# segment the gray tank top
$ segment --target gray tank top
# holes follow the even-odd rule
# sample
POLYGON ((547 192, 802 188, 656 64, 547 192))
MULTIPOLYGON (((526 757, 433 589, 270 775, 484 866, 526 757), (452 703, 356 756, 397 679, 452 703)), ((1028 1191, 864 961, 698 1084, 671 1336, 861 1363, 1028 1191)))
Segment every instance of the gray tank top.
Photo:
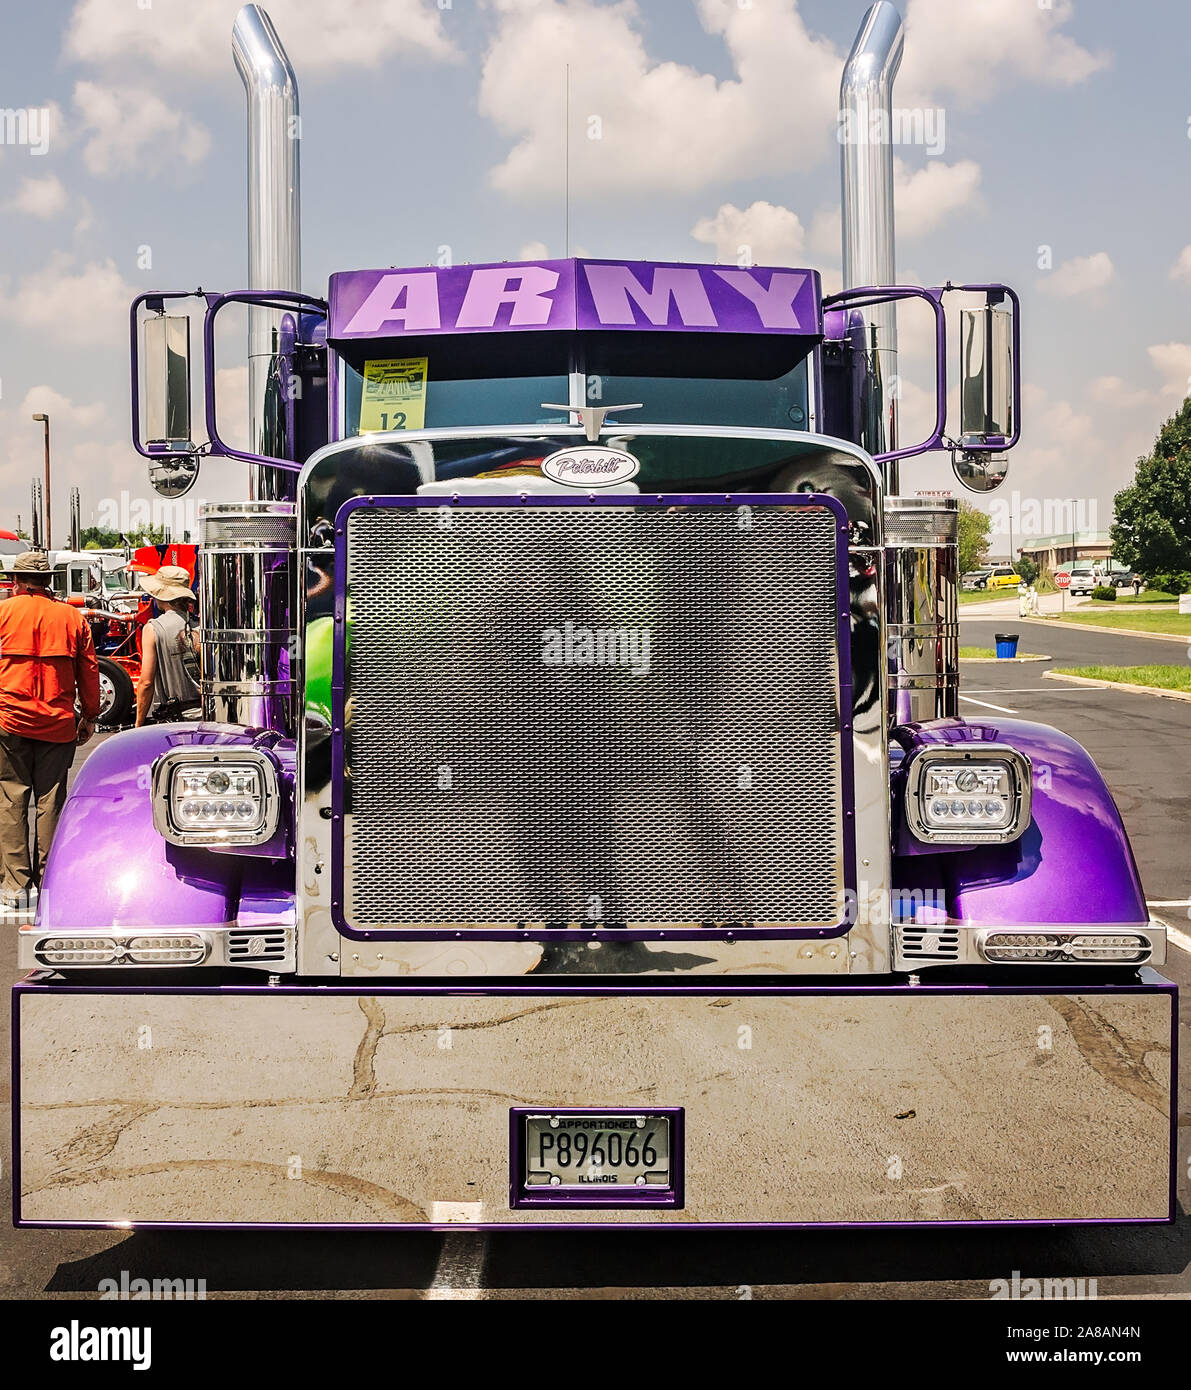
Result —
POLYGON ((186 667, 184 655, 191 640, 187 622, 183 616, 174 610, 167 610, 149 624, 154 631, 156 642, 156 663, 151 714, 164 704, 196 705, 200 699, 199 689, 186 667))

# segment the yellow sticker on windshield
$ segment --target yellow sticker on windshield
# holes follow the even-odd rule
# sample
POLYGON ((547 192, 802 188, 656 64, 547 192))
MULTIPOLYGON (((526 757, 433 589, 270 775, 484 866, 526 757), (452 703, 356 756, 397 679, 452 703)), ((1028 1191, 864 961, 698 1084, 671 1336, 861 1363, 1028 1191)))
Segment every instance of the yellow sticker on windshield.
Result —
POLYGON ((359 433, 405 429, 419 429, 424 427, 428 358, 424 356, 398 359, 378 359, 365 361, 359 433))

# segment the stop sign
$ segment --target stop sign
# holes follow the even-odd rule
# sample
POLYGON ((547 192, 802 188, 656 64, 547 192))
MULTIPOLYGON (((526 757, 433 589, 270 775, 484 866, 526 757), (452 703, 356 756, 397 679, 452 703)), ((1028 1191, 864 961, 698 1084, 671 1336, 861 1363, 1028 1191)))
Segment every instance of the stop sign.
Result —
POLYGON ((1071 580, 1070 574, 1065 572, 1060 572, 1055 574, 1055 583, 1060 590, 1064 590, 1069 587, 1071 580))

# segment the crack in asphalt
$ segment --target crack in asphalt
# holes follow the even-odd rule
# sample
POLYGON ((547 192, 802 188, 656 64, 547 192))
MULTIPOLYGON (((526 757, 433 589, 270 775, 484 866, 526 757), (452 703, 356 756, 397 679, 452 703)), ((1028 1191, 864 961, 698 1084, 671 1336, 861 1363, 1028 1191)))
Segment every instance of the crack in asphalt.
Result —
POLYGON ((1050 996, 1047 1001, 1065 1021, 1081 1054, 1090 1067, 1106 1081, 1138 1099, 1165 1117, 1169 1114, 1170 1096, 1146 1065, 1145 1058, 1149 1052, 1170 1053, 1169 1044, 1152 1040, 1127 1038, 1102 1015, 1089 1005, 1072 996, 1050 996))
POLYGON ((261 1174, 287 1181, 298 1181, 328 1190, 357 1202, 362 1202, 388 1220, 406 1222, 426 1222, 426 1211, 409 1199, 388 1189, 352 1175, 326 1170, 304 1170, 300 1179, 291 1177, 288 1165, 246 1159, 198 1158, 145 1164, 122 1168, 100 1167, 89 1173, 65 1172, 52 1175, 44 1184, 23 1190, 27 1196, 57 1187, 71 1187, 161 1174, 190 1172, 195 1170, 261 1174))

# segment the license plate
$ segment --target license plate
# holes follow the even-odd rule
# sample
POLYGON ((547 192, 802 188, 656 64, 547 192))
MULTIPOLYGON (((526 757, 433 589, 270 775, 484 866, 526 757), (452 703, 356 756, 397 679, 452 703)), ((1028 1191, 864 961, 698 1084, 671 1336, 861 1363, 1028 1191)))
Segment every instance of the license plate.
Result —
POLYGON ((667 1194, 675 1189, 674 1132, 671 1114, 651 1112, 523 1112, 522 1179, 524 1193, 601 1196, 622 1192, 643 1196, 667 1194))

